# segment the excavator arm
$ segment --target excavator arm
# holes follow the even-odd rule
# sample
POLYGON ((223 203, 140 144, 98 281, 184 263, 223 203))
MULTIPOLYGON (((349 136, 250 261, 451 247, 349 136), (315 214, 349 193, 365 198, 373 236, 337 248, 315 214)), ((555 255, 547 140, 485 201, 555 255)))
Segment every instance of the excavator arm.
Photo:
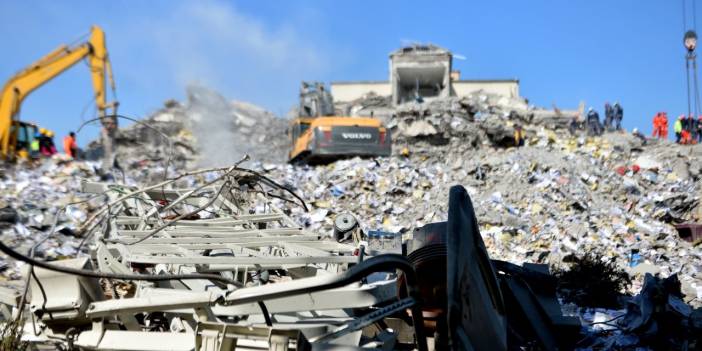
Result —
MULTIPOLYGON (((91 71, 93 88, 95 93, 95 102, 100 117, 115 116, 118 103, 114 101, 108 103, 106 95, 106 80, 109 80, 110 88, 114 92, 115 86, 110 62, 105 44, 105 36, 103 30, 97 26, 92 26, 89 41, 71 47, 63 45, 9 79, 0 93, 0 153, 3 158, 13 158, 14 150, 13 141, 17 139, 12 126, 17 118, 22 102, 29 94, 85 58, 91 71)), ((101 119, 104 128, 111 136, 117 125, 115 117, 101 119)))

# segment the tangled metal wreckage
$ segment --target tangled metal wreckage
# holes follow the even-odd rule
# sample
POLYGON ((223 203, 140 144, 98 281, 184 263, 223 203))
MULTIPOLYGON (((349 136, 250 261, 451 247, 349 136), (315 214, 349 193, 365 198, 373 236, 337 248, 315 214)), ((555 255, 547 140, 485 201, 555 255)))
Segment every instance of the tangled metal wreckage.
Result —
POLYGON ((27 262, 24 275, 28 281, 24 294, 2 297, 5 320, 14 320, 19 342, 27 342, 36 348, 107 350, 318 350, 335 349, 504 350, 527 345, 545 350, 568 349, 577 338, 581 326, 577 318, 563 316, 555 294, 555 284, 544 265, 518 265, 490 260, 480 235, 471 200, 463 187, 456 186, 450 189, 448 221, 419 227, 404 244, 399 236, 380 232, 363 233, 352 215, 338 215, 335 221, 335 239, 323 238, 300 227, 290 216, 293 206, 307 207, 301 199, 291 191, 255 171, 234 167, 191 172, 145 188, 85 182, 82 191, 105 198, 105 205, 92 214, 78 231, 94 242, 87 256, 48 263, 14 251, 0 242, 0 249, 13 258, 27 262), (177 187, 196 174, 208 180, 187 190, 177 187))

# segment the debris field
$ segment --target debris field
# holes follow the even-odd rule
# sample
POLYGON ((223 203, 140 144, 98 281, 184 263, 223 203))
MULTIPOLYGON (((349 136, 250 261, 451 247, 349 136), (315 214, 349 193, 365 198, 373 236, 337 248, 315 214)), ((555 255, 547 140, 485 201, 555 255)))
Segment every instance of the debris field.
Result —
POLYGON ((475 349, 506 349, 506 345, 538 345, 539 349, 613 350, 699 347, 702 324, 702 241, 693 224, 702 221, 699 179, 702 173, 702 145, 684 146, 661 140, 642 140, 621 131, 588 138, 582 130, 571 136, 566 127, 579 112, 537 108, 522 100, 483 92, 393 106, 389 98, 371 94, 350 103, 337 103, 336 108, 351 115, 376 115, 393 134, 393 156, 373 159, 350 158, 318 166, 285 164, 287 121, 251 104, 230 101, 204 86, 191 86, 186 102, 168 101, 162 109, 118 131, 117 152, 121 170, 108 176, 99 168, 100 144, 92 143, 86 151, 87 160, 73 161, 57 156, 36 166, 6 166, 0 184, 2 245, 53 269, 2 255, 1 309, 6 328, 3 336, 18 345, 57 345, 87 349, 135 349, 147 343, 155 350, 310 349, 342 345, 389 349, 460 349, 461 333, 467 333, 475 349), (617 294, 615 306, 578 305, 578 286, 561 287, 552 271, 568 271, 583 253, 593 253, 595 264, 607 264, 631 278, 617 294), (479 304, 461 305, 452 277, 476 277, 475 268, 487 262, 487 291, 470 297, 479 304), (470 326, 461 331, 439 327, 442 320, 465 310, 491 318, 485 335, 470 326), (426 285, 439 284, 449 296, 440 303, 423 289, 426 285), (526 146, 514 148, 513 127, 518 124, 525 128, 526 146), (443 271, 448 277, 437 284, 426 277, 443 271), (230 153, 216 149, 225 140, 233 146, 230 153), (498 307, 488 302, 496 296, 507 306, 498 307), (442 259, 439 270, 426 268, 442 259), (492 348, 482 347, 488 334, 492 348), (440 240, 430 234, 435 232, 446 233, 440 240), (408 271, 405 257, 415 266, 408 271))

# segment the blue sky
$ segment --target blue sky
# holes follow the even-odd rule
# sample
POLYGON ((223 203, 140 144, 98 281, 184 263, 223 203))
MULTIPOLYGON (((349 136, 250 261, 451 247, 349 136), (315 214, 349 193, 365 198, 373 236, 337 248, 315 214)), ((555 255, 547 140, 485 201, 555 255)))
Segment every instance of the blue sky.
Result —
MULTIPOLYGON (((593 0, 557 1, 553 0, 473 1, 305 1, 119 1, 94 1, 0 0, 0 36, 3 48, 0 58, 0 81, 64 43, 69 43, 88 32, 91 23, 104 27, 116 78, 121 113, 138 118, 158 109, 167 98, 184 99, 184 87, 190 82, 200 82, 218 90, 231 99, 254 102, 282 116, 296 101, 300 80, 337 80, 388 79, 387 54, 407 42, 433 42, 467 58, 454 61, 463 78, 519 78, 521 94, 536 105, 575 108, 581 100, 601 110, 605 101, 619 100, 625 108, 625 127, 651 131, 650 121, 655 111, 667 111, 672 117, 686 111, 682 1, 626 0, 615 1, 593 0)), ((22 118, 49 127, 61 136, 92 116, 90 76, 84 65, 78 65, 32 94, 22 106, 22 118)), ((97 126, 80 133, 81 144, 97 135, 97 126)), ((688 22, 692 22, 692 8, 688 0, 688 22)))

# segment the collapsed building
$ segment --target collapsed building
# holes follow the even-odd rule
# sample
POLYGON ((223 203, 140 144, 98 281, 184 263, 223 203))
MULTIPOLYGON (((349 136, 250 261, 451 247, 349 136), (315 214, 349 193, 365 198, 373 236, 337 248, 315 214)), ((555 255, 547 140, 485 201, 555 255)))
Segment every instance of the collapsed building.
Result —
POLYGON ((435 97, 444 98, 450 96, 452 91, 451 81, 452 63, 452 55, 448 50, 432 45, 414 45, 402 48, 390 54, 390 81, 392 92, 392 101, 395 105, 410 101, 415 101, 419 99, 430 99, 435 97))
POLYGON ((432 44, 415 44, 400 48, 389 55, 389 81, 375 81, 331 82, 331 90, 338 115, 365 117, 370 116, 380 119, 391 131, 393 139, 401 143, 408 142, 427 141, 444 144, 467 144, 477 147, 485 142, 504 146, 513 145, 513 126, 518 125, 536 125, 548 128, 566 128, 573 118, 582 118, 583 106, 576 110, 561 109, 555 106, 550 109, 530 105, 526 99, 520 96, 518 79, 461 80, 460 72, 453 68, 453 54, 448 50, 432 44))
POLYGON ((432 44, 415 44, 400 48, 389 55, 389 81, 337 81, 331 83, 331 92, 337 102, 349 102, 360 98, 369 93, 381 96, 390 96, 391 105, 396 106, 407 102, 418 101, 429 101, 436 98, 463 97, 480 91, 512 98, 519 98, 519 79, 460 80, 460 71, 453 70, 453 54, 448 50, 432 44))
MULTIPOLYGON (((358 99, 337 103, 335 108, 383 117, 400 146, 394 156, 369 160, 356 158, 318 167, 284 165, 279 157, 288 143, 282 136, 286 121, 250 104, 229 101, 209 89, 190 88, 187 103, 171 102, 140 123, 122 129, 124 180, 102 183, 93 163, 52 160, 35 169, 7 171, 1 183, 3 248, 2 275, 14 288, 0 288, 0 303, 5 345, 87 349, 158 350, 335 349, 339 347, 389 349, 516 349, 659 349, 666 345, 694 348, 700 345, 702 287, 700 241, 691 231, 702 218, 699 195, 702 172, 702 145, 687 147, 611 133, 595 139, 566 134, 565 126, 579 112, 532 107, 520 96, 480 90, 465 94, 456 92, 457 78, 443 56, 443 63, 427 70, 413 70, 412 64, 399 71, 401 80, 414 80, 394 104, 391 88, 387 94, 362 94, 358 99), (622 301, 618 306, 578 305, 565 299, 549 269, 563 266, 570 256, 600 250, 600 259, 632 276, 632 284, 621 290, 606 291, 622 301), (524 124, 527 148, 511 148, 511 125, 524 124), (248 152, 255 160, 251 169, 229 165, 248 152), (448 97, 444 79, 446 71, 454 75, 448 97), (192 170, 196 165, 210 165, 228 163, 226 167, 192 170), (224 139, 206 140, 209 132, 223 132, 224 139)), ((329 106, 302 104, 301 109, 329 110, 329 106)), ((587 294, 577 287, 569 287, 571 297, 587 294)))

